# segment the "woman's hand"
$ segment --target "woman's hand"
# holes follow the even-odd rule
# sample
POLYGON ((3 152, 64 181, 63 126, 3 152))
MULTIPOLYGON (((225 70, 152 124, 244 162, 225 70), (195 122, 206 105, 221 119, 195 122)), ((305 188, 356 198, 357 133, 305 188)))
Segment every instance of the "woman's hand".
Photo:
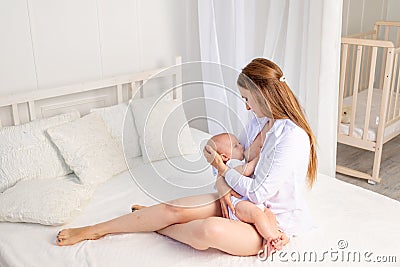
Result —
POLYGON ((214 167, 219 171, 217 172, 223 175, 229 168, 226 166, 221 157, 210 145, 206 145, 203 150, 203 153, 207 161, 214 167))
POLYGON ((232 196, 239 198, 243 197, 236 192, 227 184, 223 176, 218 176, 217 180, 215 185, 220 197, 220 202, 222 214, 223 217, 229 219, 229 215, 228 208, 228 206, 235 215, 235 210, 230 198, 232 196))

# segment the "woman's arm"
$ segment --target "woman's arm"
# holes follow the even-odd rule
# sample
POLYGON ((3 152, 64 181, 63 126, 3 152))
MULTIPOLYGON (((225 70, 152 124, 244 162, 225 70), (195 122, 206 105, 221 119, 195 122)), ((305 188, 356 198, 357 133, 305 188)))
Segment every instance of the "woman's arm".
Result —
POLYGON ((216 181, 215 186, 218 192, 220 199, 219 198, 220 201, 221 209, 223 217, 230 219, 229 218, 229 217, 228 206, 235 215, 235 210, 234 206, 231 201, 230 197, 234 195, 237 199, 243 197, 236 192, 227 184, 223 176, 218 176, 216 181))

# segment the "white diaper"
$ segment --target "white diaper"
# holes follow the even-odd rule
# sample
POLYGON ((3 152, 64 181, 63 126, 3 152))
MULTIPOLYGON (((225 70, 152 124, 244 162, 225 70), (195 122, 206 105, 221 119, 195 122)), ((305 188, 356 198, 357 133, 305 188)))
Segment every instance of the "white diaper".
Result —
MULTIPOLYGON (((233 196, 230 197, 231 201, 234 207, 235 207, 237 206, 235 205, 241 201, 249 201, 249 199, 247 197, 237 198, 233 196)), ((231 210, 228 206, 229 218, 233 220, 240 221, 236 216, 231 210)), ((255 204, 257 207, 263 211, 264 211, 265 206, 262 202, 261 204, 255 204)))

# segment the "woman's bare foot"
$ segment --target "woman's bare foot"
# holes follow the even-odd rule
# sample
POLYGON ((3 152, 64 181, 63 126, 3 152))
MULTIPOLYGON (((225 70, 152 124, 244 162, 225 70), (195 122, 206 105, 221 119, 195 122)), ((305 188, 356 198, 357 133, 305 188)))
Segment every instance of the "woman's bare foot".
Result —
POLYGON ((132 213, 133 212, 137 210, 139 210, 145 208, 146 208, 146 206, 138 205, 132 205, 131 208, 132 213))
POLYGON ((95 240, 105 235, 103 235, 93 232, 91 225, 86 227, 76 228, 65 229, 59 232, 56 238, 56 244, 60 246, 63 246, 72 245, 76 243, 80 242, 84 240, 95 240))

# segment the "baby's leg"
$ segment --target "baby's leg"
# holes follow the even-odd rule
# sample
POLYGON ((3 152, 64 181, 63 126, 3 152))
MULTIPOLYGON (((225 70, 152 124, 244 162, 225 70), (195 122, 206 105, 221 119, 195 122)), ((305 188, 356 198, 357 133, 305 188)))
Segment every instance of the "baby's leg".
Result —
POLYGON ((273 246, 276 250, 280 250, 289 242, 289 238, 281 231, 277 228, 277 224, 276 217, 268 208, 264 208, 264 213, 269 219, 269 220, 279 233, 279 237, 276 239, 272 240, 272 244, 273 246))
POLYGON ((270 251, 273 250, 279 250, 288 243, 288 238, 281 232, 278 229, 275 215, 268 209, 266 209, 263 211, 253 203, 248 201, 239 201, 235 207, 236 215, 241 221, 254 224, 262 237, 267 241, 267 245, 270 251))
POLYGON ((278 231, 275 218, 265 213, 253 203, 249 201, 244 200, 237 203, 235 207, 235 214, 241 221, 254 224, 259 232, 265 239, 270 240, 275 239, 279 237, 279 231, 278 231))

